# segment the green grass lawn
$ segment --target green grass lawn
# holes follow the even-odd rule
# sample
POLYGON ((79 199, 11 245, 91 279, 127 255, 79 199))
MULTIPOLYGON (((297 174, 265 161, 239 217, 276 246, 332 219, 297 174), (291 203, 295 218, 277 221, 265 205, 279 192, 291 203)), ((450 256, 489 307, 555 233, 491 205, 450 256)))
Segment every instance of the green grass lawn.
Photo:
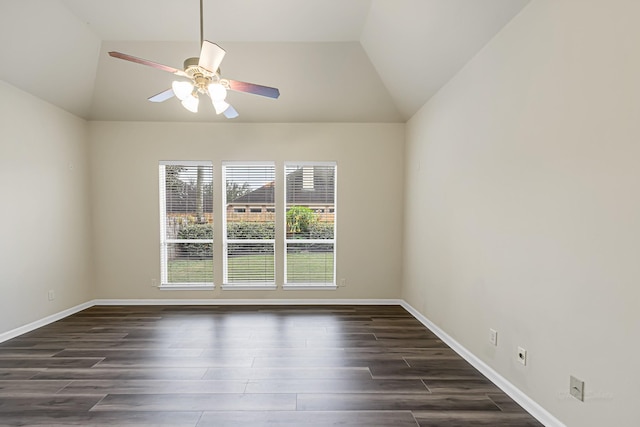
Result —
MULTIPOLYGON (((324 283, 331 282, 333 278, 333 252, 313 252, 311 253, 294 253, 288 255, 287 264, 288 283, 324 283)), ((231 283, 249 281, 251 277, 267 275, 273 276, 274 272, 273 255, 247 255, 230 257, 228 261, 229 278, 231 283)), ((169 260, 168 270, 169 283, 213 282, 213 262, 210 258, 205 260, 169 260)))
POLYGON ((186 260, 169 260, 168 265, 168 279, 169 283, 194 283, 213 282, 213 262, 210 258, 205 260, 194 260, 190 261, 186 260))
POLYGON ((333 267, 334 257, 332 252, 311 252, 303 253, 290 253, 287 257, 287 283, 329 283, 333 281, 333 267))
POLYGON ((260 282, 263 277, 274 277, 274 255, 264 254, 261 255, 246 255, 229 257, 227 266, 229 278, 228 283, 237 283, 260 282))

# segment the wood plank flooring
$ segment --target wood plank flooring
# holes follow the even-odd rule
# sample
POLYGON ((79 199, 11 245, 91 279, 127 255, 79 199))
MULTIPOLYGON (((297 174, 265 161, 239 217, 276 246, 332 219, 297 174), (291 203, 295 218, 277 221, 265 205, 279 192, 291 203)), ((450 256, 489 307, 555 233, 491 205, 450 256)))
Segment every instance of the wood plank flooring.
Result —
POLYGON ((532 427, 541 425, 400 306, 96 306, 49 325, 0 344, 0 426, 146 426, 223 427, 234 426, 424 426, 435 427, 488 426, 532 427))

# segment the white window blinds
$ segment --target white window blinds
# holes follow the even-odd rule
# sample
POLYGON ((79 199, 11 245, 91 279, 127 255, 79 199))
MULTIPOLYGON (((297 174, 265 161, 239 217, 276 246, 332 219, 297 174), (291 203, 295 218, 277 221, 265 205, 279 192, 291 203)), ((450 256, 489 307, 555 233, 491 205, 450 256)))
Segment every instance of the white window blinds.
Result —
POLYGON ((275 166, 271 164, 232 164, 228 163, 223 165, 224 188, 225 195, 224 224, 224 283, 230 286, 237 285, 266 286, 275 284, 275 166))
POLYGON ((286 163, 285 167, 286 185, 285 189, 286 211, 285 260, 285 286, 290 285, 335 286, 335 243, 336 207, 336 163, 286 163))
POLYGON ((211 162, 161 162, 159 166, 160 188, 161 263, 161 286, 213 286, 213 170, 211 162))

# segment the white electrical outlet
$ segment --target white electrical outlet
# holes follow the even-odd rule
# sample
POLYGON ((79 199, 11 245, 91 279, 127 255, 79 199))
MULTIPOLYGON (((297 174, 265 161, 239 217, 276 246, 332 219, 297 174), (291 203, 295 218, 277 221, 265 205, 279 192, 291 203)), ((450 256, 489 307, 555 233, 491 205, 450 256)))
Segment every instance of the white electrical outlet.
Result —
POLYGON ((49 290, 48 293, 48 299, 49 301, 53 301, 55 298, 55 291, 53 290, 49 290))
POLYGON ((490 332, 489 339, 490 343, 497 347, 498 343, 498 332, 495 330, 490 328, 489 331, 490 332))
POLYGON ((518 347, 517 355, 517 359, 521 364, 526 365, 527 361, 527 350, 521 347, 518 347))
POLYGON ((345 278, 341 278, 340 281, 339 287, 344 287, 348 286, 346 284, 346 280, 345 278))

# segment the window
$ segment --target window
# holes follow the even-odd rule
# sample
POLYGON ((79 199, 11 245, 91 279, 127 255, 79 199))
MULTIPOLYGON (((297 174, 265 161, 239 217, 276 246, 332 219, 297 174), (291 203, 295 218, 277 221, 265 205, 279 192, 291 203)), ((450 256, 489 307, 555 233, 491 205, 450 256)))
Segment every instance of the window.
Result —
POLYGON ((285 164, 286 186, 285 190, 286 210, 285 266, 285 286, 335 286, 335 225, 336 163, 331 163, 285 164))
POLYGON ((213 286, 213 220, 212 216, 213 206, 213 171, 211 162, 161 162, 159 166, 161 250, 161 287, 167 288, 192 286, 197 287, 213 286))
POLYGON ((224 189, 225 187, 224 232, 223 244, 224 252, 224 282, 225 288, 275 287, 275 211, 270 209, 275 208, 275 164, 238 164, 228 163, 223 165, 224 189), (258 205, 267 208, 259 215, 249 212, 246 208, 238 209, 237 205, 258 205))

